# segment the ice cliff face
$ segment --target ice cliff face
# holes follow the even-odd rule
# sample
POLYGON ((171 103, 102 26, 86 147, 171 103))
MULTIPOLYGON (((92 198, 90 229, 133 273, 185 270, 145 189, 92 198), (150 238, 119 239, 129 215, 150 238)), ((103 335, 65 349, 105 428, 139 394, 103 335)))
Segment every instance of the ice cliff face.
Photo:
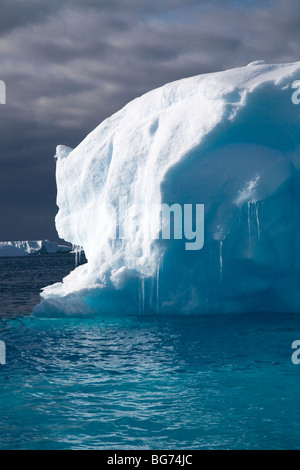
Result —
POLYGON ((123 311, 135 312, 196 313, 261 311, 300 311, 300 108, 295 101, 295 81, 300 80, 300 64, 267 65, 259 61, 242 68, 186 79, 166 85, 135 100, 101 124, 75 150, 60 146, 57 150, 57 201, 59 208, 56 225, 60 237, 84 249, 89 263, 78 268, 60 283, 45 289, 42 296, 46 299, 35 311, 52 314, 63 311, 67 313, 123 311), (153 225, 152 216, 144 209, 138 214, 131 209, 137 205, 144 207, 161 204, 205 204, 205 242, 202 250, 186 251, 185 240, 154 240, 148 236, 149 226, 153 225), (115 213, 121 216, 120 199, 127 203, 127 236, 115 241, 115 213))

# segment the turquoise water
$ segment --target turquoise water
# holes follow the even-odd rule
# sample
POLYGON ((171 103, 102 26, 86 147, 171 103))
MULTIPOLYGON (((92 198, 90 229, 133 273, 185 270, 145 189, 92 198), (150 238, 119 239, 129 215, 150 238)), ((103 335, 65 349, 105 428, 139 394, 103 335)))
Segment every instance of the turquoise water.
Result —
POLYGON ((0 285, 2 297, 6 300, 1 306, 0 339, 7 344, 7 364, 0 367, 0 449, 282 449, 300 449, 300 368, 291 363, 292 342, 300 338, 300 316, 259 314, 244 315, 181 317, 146 317, 139 315, 73 319, 37 319, 27 314, 35 302, 40 283, 60 279, 75 261, 70 257, 64 255, 59 258, 39 257, 22 260, 2 260, 0 285), (31 284, 24 281, 31 274, 36 276, 31 284), (10 284, 9 272, 16 282, 10 284))

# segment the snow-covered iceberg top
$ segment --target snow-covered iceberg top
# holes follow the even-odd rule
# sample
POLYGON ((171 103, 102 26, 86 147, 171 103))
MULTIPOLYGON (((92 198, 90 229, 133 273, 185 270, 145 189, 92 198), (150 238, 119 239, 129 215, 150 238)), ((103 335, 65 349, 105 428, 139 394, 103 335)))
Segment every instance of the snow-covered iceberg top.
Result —
POLYGON ((42 296, 47 300, 36 311, 71 311, 75 314, 85 310, 105 312, 114 310, 147 311, 186 313, 235 312, 258 310, 298 311, 300 307, 299 285, 300 263, 300 117, 300 110, 295 99, 300 72, 300 63, 272 65, 257 60, 246 67, 181 80, 152 91, 133 101, 101 124, 75 149, 59 146, 57 150, 57 203, 60 208, 55 222, 60 237, 84 249, 89 264, 78 268, 60 283, 45 289, 42 296), (187 252, 184 240, 154 240, 147 235, 153 221, 146 210, 137 213, 131 209, 137 205, 144 207, 165 204, 205 204, 205 242, 202 250, 187 252), (127 237, 115 240, 115 213, 121 213, 120 200, 127 201, 127 237))
POLYGON ((25 256, 34 254, 45 253, 51 254, 60 253, 71 252, 71 248, 66 245, 60 245, 55 242, 51 242, 47 240, 34 241, 18 241, 0 242, 0 257, 19 256, 25 256))

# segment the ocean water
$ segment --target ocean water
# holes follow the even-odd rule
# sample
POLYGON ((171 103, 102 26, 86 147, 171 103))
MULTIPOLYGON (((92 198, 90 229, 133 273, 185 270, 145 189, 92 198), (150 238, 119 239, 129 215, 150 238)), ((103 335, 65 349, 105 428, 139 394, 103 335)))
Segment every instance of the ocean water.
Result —
POLYGON ((42 286, 58 281, 74 267, 74 257, 70 255, 43 255, 22 259, 0 259, 0 339, 7 344, 7 364, 0 367, 0 449, 300 449, 300 367, 291 364, 292 342, 300 338, 300 315, 254 313, 250 315, 223 315, 184 317, 143 316, 134 312, 126 318, 121 315, 76 319, 44 319, 31 316, 32 309, 39 300, 39 290, 42 286))

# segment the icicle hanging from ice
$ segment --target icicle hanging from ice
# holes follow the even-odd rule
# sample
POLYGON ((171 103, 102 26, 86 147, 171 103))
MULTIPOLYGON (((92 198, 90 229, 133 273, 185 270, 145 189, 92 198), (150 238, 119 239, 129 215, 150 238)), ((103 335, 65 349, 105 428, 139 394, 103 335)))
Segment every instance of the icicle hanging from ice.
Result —
POLYGON ((73 245, 72 243, 72 253, 74 253, 75 257, 75 265, 77 268, 77 258, 76 245, 73 245))
POLYGON ((256 205, 256 220, 257 228, 258 240, 260 241, 261 234, 260 225, 260 219, 259 217, 260 213, 259 215, 260 202, 257 202, 256 205))
POLYGON ((260 233, 259 220, 257 208, 257 203, 250 201, 252 202, 248 202, 248 254, 249 258, 251 258, 253 246, 253 236, 255 232, 254 233, 256 225, 258 239, 260 237, 260 233))
POLYGON ((76 266, 78 266, 79 262, 79 249, 77 245, 76 250, 76 256, 75 254, 76 258, 76 260, 75 263, 76 261, 76 266))
POLYGON ((142 301, 141 286, 141 282, 139 279, 138 284, 138 304, 139 316, 142 312, 142 301))
POLYGON ((81 261, 81 256, 82 248, 80 246, 76 245, 72 245, 72 251, 74 252, 75 256, 75 266, 78 267, 78 266, 81 261))
POLYGON ((155 280, 153 276, 152 276, 150 280, 150 284, 149 299, 149 304, 150 308, 153 308, 154 300, 154 286, 155 280))
POLYGON ((259 202, 248 202, 248 238, 249 258, 251 255, 251 242, 253 237, 257 234, 257 238, 259 242, 261 238, 261 223, 260 225, 261 212, 262 202, 258 201, 259 202))
POLYGON ((157 302, 156 307, 156 312, 158 315, 159 311, 159 279, 160 271, 160 267, 158 264, 156 275, 156 288, 157 286, 156 293, 156 298, 157 302))
POLYGON ((250 258, 251 256, 253 247, 254 239, 255 237, 260 243, 261 235, 261 210, 263 202, 260 201, 256 202, 247 202, 247 210, 248 218, 247 222, 248 226, 248 254, 250 258))
POLYGON ((249 249, 249 255, 250 253, 250 248, 251 232, 251 209, 252 203, 250 202, 248 202, 248 233, 249 249))
POLYGON ((141 281, 142 291, 142 312, 144 315, 145 311, 145 280, 143 277, 141 281))
POLYGON ((219 252, 220 269, 220 283, 222 283, 223 279, 223 242, 221 239, 220 243, 219 252))
POLYGON ((145 279, 143 278, 142 277, 139 281, 139 314, 144 314, 145 312, 145 279))

